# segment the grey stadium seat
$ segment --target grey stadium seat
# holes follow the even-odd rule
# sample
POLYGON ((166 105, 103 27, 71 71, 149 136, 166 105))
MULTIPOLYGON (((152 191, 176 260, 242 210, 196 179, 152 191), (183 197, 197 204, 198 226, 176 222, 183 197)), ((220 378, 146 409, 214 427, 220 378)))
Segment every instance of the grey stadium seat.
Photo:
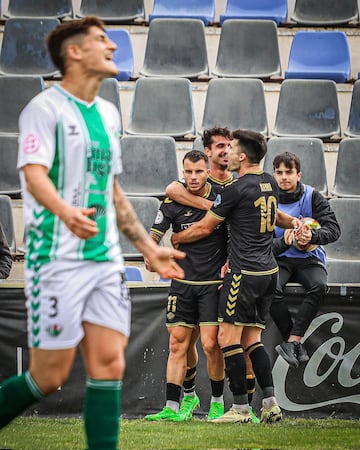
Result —
POLYGON ((100 87, 98 94, 101 97, 109 101, 114 104, 114 106, 119 110, 121 128, 120 131, 122 135, 122 131, 123 133, 122 118, 121 107, 119 91, 119 85, 117 79, 113 78, 107 78, 102 81, 100 87))
POLYGON ((326 245, 325 248, 327 255, 327 268, 329 276, 328 281, 334 283, 360 283, 360 229, 359 225, 360 217, 360 198, 333 198, 329 200, 331 206, 335 212, 336 216, 341 228, 341 236, 336 242, 326 245))
POLYGON ((287 136, 300 137, 309 137, 330 138, 341 134, 340 123, 340 117, 336 83, 331 80, 298 80, 286 79, 281 85, 274 129, 272 131, 272 135, 283 137, 287 136))
POLYGON ((4 194, 12 196, 19 195, 21 191, 19 176, 17 168, 18 146, 18 135, 0 134, 0 194, 4 194))
POLYGON ((201 133, 204 129, 216 126, 228 127, 233 130, 241 128, 254 130, 267 136, 268 132, 267 116, 265 102, 264 88, 262 80, 258 79, 244 79, 225 78, 221 79, 213 79, 209 80, 204 110, 201 128, 201 133))
MULTIPOLYGON (((148 233, 153 224, 161 201, 156 198, 152 197, 128 197, 140 221, 148 233)), ((143 255, 132 244, 125 236, 123 233, 119 232, 119 237, 120 243, 122 250, 123 255, 126 260, 143 260, 143 255)))
POLYGON ((329 26, 343 25, 349 23, 349 22, 358 20, 358 4, 357 0, 296 0, 293 16, 290 19, 300 25, 329 26))
POLYGON ((43 18, 44 19, 30 18, 13 18, 6 20, 4 30, 0 56, 0 72, 4 74, 13 75, 37 75, 50 78, 59 75, 59 72, 52 62, 51 58, 46 46, 46 36, 61 22, 57 19, 43 18))
POLYGON ((347 127, 344 133, 346 136, 353 137, 360 137, 360 80, 358 80, 354 83, 351 98, 351 102, 350 107, 347 127))
POLYGON ((176 138, 182 138, 195 135, 195 122, 191 82, 187 79, 183 78, 141 78, 136 81, 133 96, 130 117, 129 126, 125 133, 131 134, 144 135, 167 135, 176 138))
POLYGON ((334 186, 332 192, 333 196, 344 197, 355 197, 360 198, 360 179, 359 175, 360 161, 360 138, 345 138, 340 142, 338 152, 337 162, 335 172, 334 186))
POLYGON ((0 77, 0 133, 18 133, 18 121, 20 113, 26 105, 32 98, 43 90, 44 90, 45 86, 43 79, 39 76, 29 76, 5 75, 0 77))
POLYGON ((245 77, 268 78, 276 75, 280 77, 281 71, 280 58, 276 23, 270 20, 226 20, 223 25, 220 37, 216 63, 213 74, 220 77, 245 77))
POLYGON ((121 140, 121 147, 123 167, 123 171, 119 176, 119 181, 122 188, 127 195, 136 196, 143 196, 164 197, 166 186, 170 183, 178 178, 178 171, 176 149, 176 144, 174 138, 167 136, 123 136, 121 140))
POLYGON ((73 15, 72 1, 70 0, 9 0, 7 9, 4 13, 4 17, 8 18, 15 17, 26 17, 49 18, 55 18, 62 19, 65 17, 72 17, 73 15))
POLYGON ((144 0, 81 0, 80 10, 76 14, 77 17, 84 17, 90 15, 96 15, 106 23, 131 23, 138 19, 139 20, 144 20, 145 15, 144 4, 144 0))
POLYGON ((0 195, 0 222, 2 226, 4 233, 8 242, 9 247, 12 252, 16 252, 15 230, 12 209, 12 205, 10 197, 6 195, 0 195))
POLYGON ((268 142, 268 148, 267 153, 264 158, 263 170, 272 174, 274 172, 273 165, 273 160, 276 155, 283 152, 288 151, 295 154, 300 158, 302 175, 301 181, 312 186, 324 195, 328 194, 327 175, 324 154, 324 148, 322 140, 318 138, 271 138, 268 142))
POLYGON ((139 73, 145 76, 166 77, 177 77, 196 78, 209 75, 204 23, 198 19, 155 19, 150 22, 143 66, 139 73))

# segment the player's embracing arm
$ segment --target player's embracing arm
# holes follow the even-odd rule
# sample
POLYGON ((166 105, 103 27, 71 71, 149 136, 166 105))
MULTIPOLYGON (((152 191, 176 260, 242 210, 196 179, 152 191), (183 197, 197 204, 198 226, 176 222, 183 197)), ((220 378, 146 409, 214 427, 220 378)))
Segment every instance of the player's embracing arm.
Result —
POLYGON ((114 203, 116 212, 117 224, 119 229, 133 244, 144 256, 149 262, 152 268, 164 278, 184 278, 184 272, 175 261, 175 259, 182 259, 186 256, 185 253, 168 247, 159 247, 156 243, 147 233, 145 229, 139 220, 130 202, 126 197, 118 182, 117 178, 114 176, 114 203))
POLYGON ((208 212, 201 220, 195 223, 185 230, 178 233, 172 235, 171 239, 172 245, 176 248, 182 243, 188 243, 196 241, 206 237, 212 233, 212 232, 218 224, 222 223, 224 219, 214 215, 212 212, 208 212))

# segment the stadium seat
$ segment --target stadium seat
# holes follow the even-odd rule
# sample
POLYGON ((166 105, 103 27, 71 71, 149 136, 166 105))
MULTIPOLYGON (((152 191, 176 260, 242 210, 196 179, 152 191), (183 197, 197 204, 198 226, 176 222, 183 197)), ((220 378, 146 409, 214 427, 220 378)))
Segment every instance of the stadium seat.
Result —
POLYGON ((258 79, 243 79, 225 78, 221 79, 212 79, 209 81, 200 133, 205 129, 217 126, 227 127, 232 130, 240 128, 254 130, 267 136, 268 132, 267 116, 265 103, 264 86, 262 80, 258 79))
POLYGON ((212 73, 219 77, 245 77, 268 78, 275 75, 280 76, 281 72, 280 57, 276 24, 272 21, 262 20, 227 20, 222 27, 217 55, 216 65, 212 73))
POLYGON ((144 280, 142 272, 140 268, 136 266, 130 266, 126 265, 125 268, 125 277, 127 281, 142 281, 144 280))
POLYGON ((0 71, 2 74, 23 75, 37 75, 45 77, 53 77, 59 74, 51 59, 46 46, 46 35, 61 22, 57 19, 18 18, 11 18, 6 20, 4 30, 0 56, 0 71))
POLYGON ((114 106, 119 110, 121 128, 120 129, 121 134, 123 133, 122 118, 120 98, 119 91, 119 86, 118 81, 114 78, 107 78, 102 81, 99 90, 98 95, 114 104, 114 106))
POLYGON ((360 137, 360 80, 358 80, 354 83, 352 92, 351 99, 349 114, 347 127, 344 133, 346 136, 353 137, 360 137))
POLYGON ((184 138, 188 136, 194 136, 196 132, 191 82, 187 79, 183 78, 139 78, 135 84, 130 115, 129 127, 125 132, 129 134, 148 135, 167 135, 176 138, 184 138))
POLYGON ((19 176, 17 169, 18 145, 18 135, 0 134, 0 194, 5 194, 11 196, 19 195, 21 192, 19 176))
POLYGON ((113 55, 113 59, 119 71, 118 75, 115 78, 119 81, 128 81, 132 76, 134 68, 134 60, 132 43, 130 37, 129 31, 123 28, 114 28, 110 29, 106 29, 106 33, 112 41, 116 43, 117 47, 113 55))
POLYGON ((335 172, 334 186, 332 192, 333 196, 344 197, 355 197, 360 198, 360 179, 359 175, 360 161, 360 138, 345 138, 340 142, 338 152, 337 162, 335 172))
POLYGON ((178 172, 176 148, 175 140, 171 137, 167 136, 123 136, 121 140, 123 171, 119 176, 119 181, 122 188, 127 195, 132 196, 141 196, 164 197, 166 186, 171 182, 178 178, 178 172))
POLYGON ((145 15, 144 0, 82 0, 79 11, 75 15, 80 18, 91 15, 95 15, 97 16, 106 23, 111 24, 132 23, 135 21, 144 21, 145 15))
POLYGON ((281 85, 274 129, 272 131, 273 135, 281 137, 289 136, 296 137, 311 137, 328 138, 341 135, 340 122, 340 117, 336 84, 333 80, 284 80, 281 85))
MULTIPOLYGON (((133 207, 140 221, 148 233, 153 224, 161 201, 156 198, 152 197, 129 197, 129 200, 133 207)), ((143 256, 132 244, 129 239, 126 238, 124 234, 120 232, 119 235, 120 244, 121 246, 123 255, 125 260, 143 260, 143 256)))
POLYGON ((322 140, 318 138, 271 138, 268 142, 267 152, 264 158, 264 163, 263 167, 264 171, 273 174, 273 159, 278 154, 288 151, 297 155, 300 159, 302 176, 301 181, 306 184, 310 185, 326 196, 328 192, 327 175, 324 154, 324 148, 322 140))
POLYGON ((52 18, 62 19, 66 17, 73 17, 73 9, 71 0, 9 0, 7 9, 4 13, 4 17, 9 18, 21 17, 52 18))
POLYGON ((192 147, 192 150, 195 150, 204 151, 204 147, 202 137, 196 137, 198 138, 194 139, 192 147))
POLYGON ((338 83, 343 83, 350 79, 351 73, 350 52, 347 37, 344 31, 297 31, 293 38, 289 57, 288 68, 285 74, 285 79, 327 79, 332 80, 338 83))
POLYGON ((197 78, 209 74, 207 53, 204 24, 198 19, 155 19, 150 22, 143 66, 139 73, 145 76, 160 77, 176 77, 197 78))
MULTIPOLYGON (((360 265, 360 260, 335 259, 331 258, 327 258, 326 268, 328 275, 328 283, 343 284, 348 284, 359 283, 360 265)), ((325 245, 325 250, 327 247, 325 245)))
POLYGON ((349 22, 358 20, 358 0, 296 0, 293 14, 291 20, 300 25, 321 26, 334 26, 347 24, 349 22))
MULTIPOLYGON (((328 244, 325 247, 328 259, 343 260, 351 260, 360 261, 360 229, 359 225, 360 217, 360 198, 332 198, 328 201, 335 213, 341 229, 341 234, 339 238, 336 242, 328 244)), ((358 282, 360 272, 357 272, 358 282)))
POLYGON ((13 214, 12 209, 12 205, 10 197, 6 195, 0 195, 0 221, 10 249, 12 253, 16 252, 16 248, 15 231, 13 214))
POLYGON ((231 19, 242 19, 265 20, 273 20, 278 25, 279 25, 287 20, 288 8, 287 0, 227 0, 225 15, 220 15, 220 25, 223 25, 224 21, 231 19))
POLYGON ((0 77, 0 134, 5 133, 15 134, 19 132, 18 127, 18 122, 19 116, 22 110, 31 99, 45 88, 45 84, 41 76, 29 76, 5 75, 0 77))
POLYGON ((179 1, 169 0, 154 0, 154 3, 152 12, 149 16, 149 22, 157 18, 172 18, 185 19, 183 18, 199 19, 203 21, 205 26, 206 26, 214 22, 215 12, 215 0, 183 0, 179 1))

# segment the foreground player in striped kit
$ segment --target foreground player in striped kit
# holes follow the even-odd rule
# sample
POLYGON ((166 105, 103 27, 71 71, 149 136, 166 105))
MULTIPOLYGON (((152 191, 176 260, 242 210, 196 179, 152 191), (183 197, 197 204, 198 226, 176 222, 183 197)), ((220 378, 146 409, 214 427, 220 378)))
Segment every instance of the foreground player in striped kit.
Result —
POLYGON ((156 245, 141 225, 117 181, 117 175, 122 172, 119 141, 119 115, 114 105, 96 96, 102 79, 117 74, 117 69, 112 59, 116 45, 108 39, 102 22, 96 16, 83 19, 65 22, 56 27, 48 36, 48 47, 53 60, 63 76, 61 83, 46 90, 33 99, 21 114, 18 168, 21 172, 27 237, 26 270, 25 278, 28 314, 28 338, 30 350, 30 368, 23 375, 10 378, 3 383, 0 390, 0 428, 7 424, 29 406, 54 391, 65 382, 71 370, 78 344, 82 350, 87 374, 84 412, 84 418, 88 449, 117 450, 121 407, 121 385, 125 364, 124 353, 127 343, 130 325, 130 297, 123 277, 124 267, 117 227, 123 232, 151 263, 152 267, 164 278, 183 277, 183 271, 173 259, 185 257, 184 253, 156 245))

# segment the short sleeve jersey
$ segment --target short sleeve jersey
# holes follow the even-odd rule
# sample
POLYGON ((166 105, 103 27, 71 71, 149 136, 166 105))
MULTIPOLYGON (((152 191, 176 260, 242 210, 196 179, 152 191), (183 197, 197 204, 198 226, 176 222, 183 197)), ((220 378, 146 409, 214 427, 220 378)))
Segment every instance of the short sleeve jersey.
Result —
POLYGON ((121 173, 122 168, 120 149, 120 119, 118 111, 111 103, 99 97, 89 104, 72 96, 58 85, 54 85, 36 96, 26 107, 21 114, 19 121, 20 136, 19 143, 18 170, 29 164, 39 164, 48 167, 48 175, 59 194, 67 203, 75 207, 95 207, 96 211, 92 218, 97 222, 99 233, 95 237, 85 240, 80 239, 73 234, 58 217, 38 203, 26 189, 26 184, 21 170, 20 177, 22 184, 27 235, 27 266, 44 263, 55 260, 73 260, 116 261, 123 265, 113 202, 113 181, 115 175, 121 173))
POLYGON ((230 227, 230 247, 229 266, 232 271, 250 274, 269 274, 278 271, 276 260, 272 252, 272 243, 275 224, 278 199, 278 188, 275 180, 270 174, 261 171, 254 173, 249 173, 237 179, 220 191, 217 196, 213 206, 209 213, 222 221, 226 220, 230 227))
MULTIPOLYGON (((212 282, 218 283, 220 279, 220 269, 225 262, 227 257, 227 241, 228 237, 226 224, 224 223, 218 226, 211 235, 196 242, 180 245, 180 250, 186 252, 186 258, 182 260, 178 260, 178 264, 185 270, 185 280, 181 280, 182 282, 196 284, 208 284, 212 282)), ((175 233, 182 231, 203 218, 207 211, 182 205, 166 197, 159 210, 151 231, 161 238, 171 226, 175 233)), ((207 183, 207 191, 204 197, 210 200, 215 200, 216 194, 219 190, 207 183)))

